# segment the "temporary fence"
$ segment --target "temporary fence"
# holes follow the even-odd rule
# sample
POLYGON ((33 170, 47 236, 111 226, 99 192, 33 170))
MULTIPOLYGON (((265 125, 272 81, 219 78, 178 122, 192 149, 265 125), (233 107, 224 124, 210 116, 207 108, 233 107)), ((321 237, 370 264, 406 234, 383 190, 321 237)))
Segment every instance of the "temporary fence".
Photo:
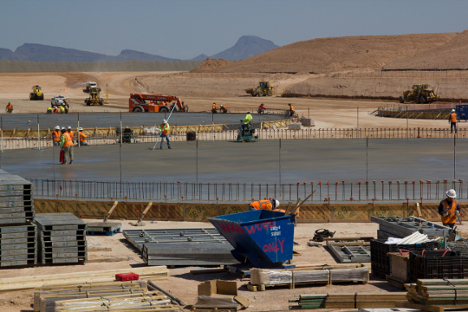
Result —
POLYGON ((430 103, 432 104, 396 104, 380 106, 377 111, 396 111, 400 112, 415 111, 438 110, 448 110, 455 109, 458 104, 459 106, 459 103, 442 104, 434 103, 430 103))
POLYGON ((295 202, 300 198, 304 199, 311 193, 313 193, 308 202, 364 202, 377 201, 381 202, 404 201, 435 201, 445 198, 445 192, 453 187, 457 192, 457 198, 461 200, 468 198, 468 185, 462 180, 450 180, 374 181, 359 181, 355 182, 337 181, 302 182, 286 184, 208 183, 178 182, 111 182, 39 179, 33 178, 28 180, 34 184, 34 196, 39 198, 90 199, 98 200, 107 199, 136 201, 141 200, 176 202, 249 202, 253 200, 275 198, 283 202, 291 201, 295 202))

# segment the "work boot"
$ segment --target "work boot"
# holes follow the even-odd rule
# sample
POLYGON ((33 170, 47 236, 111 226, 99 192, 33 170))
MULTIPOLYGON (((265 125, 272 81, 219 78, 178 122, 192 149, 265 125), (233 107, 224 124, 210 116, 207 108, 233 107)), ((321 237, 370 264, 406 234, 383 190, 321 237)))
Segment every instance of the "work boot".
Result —
POLYGON ((165 149, 163 148, 165 147, 160 147, 161 150, 165 149))
POLYGON ((73 161, 70 161, 70 164, 73 164, 73 161))
POLYGON ((172 149, 173 148, 169 146, 168 149, 172 149))

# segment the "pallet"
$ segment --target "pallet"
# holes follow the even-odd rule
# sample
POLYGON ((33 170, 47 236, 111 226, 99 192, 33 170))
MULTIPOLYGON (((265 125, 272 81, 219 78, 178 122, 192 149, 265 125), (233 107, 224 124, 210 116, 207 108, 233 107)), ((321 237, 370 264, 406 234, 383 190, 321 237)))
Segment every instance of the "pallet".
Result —
POLYGON ((99 235, 107 236, 111 236, 117 234, 115 233, 120 233, 121 227, 121 223, 110 223, 98 222, 96 223, 88 223, 87 226, 87 235, 96 236, 101 236, 99 235))
MULTIPOLYGON (((268 288, 285 287, 289 287, 290 289, 294 289, 298 286, 308 287, 311 286, 324 286, 329 285, 329 281, 320 281, 316 282, 312 282, 290 283, 285 283, 266 285, 265 284, 259 285, 246 284, 248 290, 253 291, 264 291, 268 288)), ((357 281, 353 282, 349 281, 333 281, 333 284, 340 283, 348 283, 363 284, 367 284, 367 281, 357 281)))

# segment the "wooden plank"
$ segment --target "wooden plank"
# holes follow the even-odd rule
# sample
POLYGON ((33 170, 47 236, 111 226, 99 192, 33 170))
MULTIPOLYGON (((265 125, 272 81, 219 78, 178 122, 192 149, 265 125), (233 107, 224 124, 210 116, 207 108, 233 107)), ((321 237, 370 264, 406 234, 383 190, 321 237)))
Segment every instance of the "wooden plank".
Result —
POLYGON ((363 240, 365 241, 375 239, 374 237, 366 236, 362 237, 330 237, 324 238, 324 241, 356 241, 363 240))

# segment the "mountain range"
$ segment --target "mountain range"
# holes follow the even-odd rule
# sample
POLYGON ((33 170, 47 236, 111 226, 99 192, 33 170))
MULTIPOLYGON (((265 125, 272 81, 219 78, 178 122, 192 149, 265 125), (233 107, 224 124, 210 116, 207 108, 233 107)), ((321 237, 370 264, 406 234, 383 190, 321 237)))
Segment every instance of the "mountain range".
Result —
MULTIPOLYGON (((119 55, 115 56, 73 49, 32 43, 25 43, 14 51, 8 49, 0 48, 0 60, 44 62, 106 62, 141 61, 182 61, 179 59, 175 59, 127 49, 121 51, 119 55)), ((209 56, 202 54, 189 60, 204 60, 209 57, 213 59, 222 58, 228 60, 241 60, 279 47, 271 41, 254 36, 241 36, 234 46, 216 54, 209 56)))

